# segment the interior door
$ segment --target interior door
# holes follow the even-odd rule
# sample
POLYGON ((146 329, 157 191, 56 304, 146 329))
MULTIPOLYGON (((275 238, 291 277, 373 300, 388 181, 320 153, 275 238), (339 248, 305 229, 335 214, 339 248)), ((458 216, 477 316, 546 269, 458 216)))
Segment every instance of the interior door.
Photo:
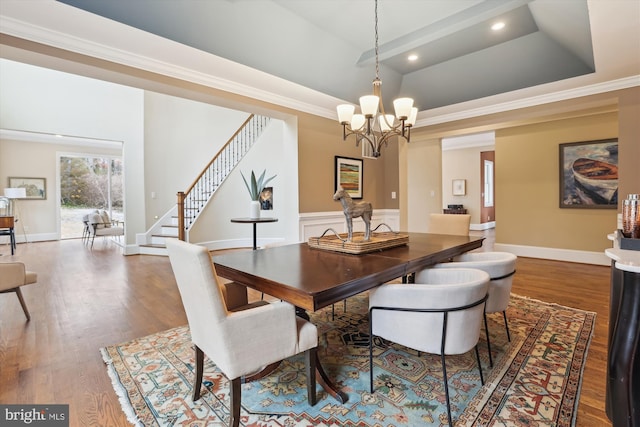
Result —
POLYGON ((488 151, 486 152, 481 152, 480 160, 481 164, 480 168, 481 174, 481 184, 482 188, 481 197, 480 215, 481 219, 480 223, 485 223, 495 221, 495 151, 488 151))

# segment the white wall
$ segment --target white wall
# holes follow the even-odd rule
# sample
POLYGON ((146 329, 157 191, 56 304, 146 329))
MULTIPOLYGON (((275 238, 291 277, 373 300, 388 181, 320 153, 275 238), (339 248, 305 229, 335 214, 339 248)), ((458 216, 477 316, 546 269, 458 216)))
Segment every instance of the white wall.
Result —
POLYGON ((248 117, 247 113, 157 93, 145 92, 144 126, 145 130, 145 155, 144 164, 146 212, 146 227, 148 228, 159 218, 177 203, 177 192, 186 190, 209 162, 248 117))
MULTIPOLYGON (((139 183, 144 182, 143 170, 140 166, 144 158, 143 131, 143 91, 141 90, 6 60, 0 58, 0 128, 4 129, 119 141, 123 142, 123 153, 125 182, 139 183)), ((36 167, 42 160, 49 166, 48 161, 33 155, 39 151, 32 151, 28 161, 23 156, 16 162, 6 160, 0 164, 0 180, 6 182, 7 176, 39 176, 46 175, 50 197, 54 197, 55 169, 55 157, 49 167, 36 167), (27 173, 34 168, 33 173, 27 173)), ((144 228, 144 199, 143 186, 132 186, 127 192, 124 200, 127 226, 127 241, 135 241, 135 232, 144 228)), ((34 224, 47 224, 48 219, 56 217, 55 206, 50 200, 37 209, 37 205, 30 205, 34 224)), ((9 155, 6 150, 3 155, 7 160, 9 155)), ((40 230, 47 233, 56 231, 52 230, 40 230)))
MULTIPOLYGON (((128 245, 134 243, 136 234, 144 232, 176 203, 176 193, 187 189, 199 173, 246 119, 247 113, 165 95, 140 90, 6 60, 0 59, 0 129, 9 129, 122 141, 125 172, 125 220, 128 245)), ((279 217, 279 223, 260 226, 259 235, 265 243, 298 241, 298 169, 297 120, 292 118, 286 122, 274 119, 263 136, 241 163, 242 173, 249 174, 252 169, 278 175, 270 184, 274 187, 274 211, 263 211, 263 215, 279 217)), ((44 240, 56 238, 56 152, 102 152, 76 147, 39 144, 28 141, 8 141, 0 140, 0 181, 9 176, 46 177, 49 197, 47 201, 29 201, 29 223, 34 225, 30 230, 40 236, 29 240, 44 240)), ((220 241, 232 243, 252 236, 250 227, 242 224, 230 224, 229 218, 248 216, 249 197, 238 169, 234 170, 210 205, 206 209, 198 226, 193 228, 192 235, 197 242, 220 241)), ((119 154, 107 149, 106 154, 119 154)))
POLYGON ((273 189, 273 210, 261 211, 261 216, 278 218, 278 222, 257 225, 258 245, 298 242, 298 192, 297 139, 291 124, 273 119, 259 140, 247 154, 240 164, 230 174, 225 183, 216 193, 214 197, 190 232, 190 240, 198 242, 217 242, 213 247, 225 247, 246 246, 250 242, 252 234, 252 226, 248 224, 231 223, 230 219, 236 217, 249 217, 250 198, 240 172, 249 179, 252 169, 258 176, 266 169, 266 177, 277 175, 269 184, 273 189))

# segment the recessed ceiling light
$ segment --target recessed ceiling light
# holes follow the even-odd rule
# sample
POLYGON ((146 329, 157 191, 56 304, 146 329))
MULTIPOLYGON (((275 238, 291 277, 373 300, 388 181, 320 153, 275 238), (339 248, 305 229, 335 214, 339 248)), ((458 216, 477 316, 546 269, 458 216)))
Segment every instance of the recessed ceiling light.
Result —
POLYGON ((408 57, 408 60, 411 61, 416 61, 418 59, 418 55, 414 54, 410 54, 408 57))
POLYGON ((503 22, 498 22, 494 24, 491 27, 492 30, 497 31, 502 29, 505 27, 505 23, 503 22))

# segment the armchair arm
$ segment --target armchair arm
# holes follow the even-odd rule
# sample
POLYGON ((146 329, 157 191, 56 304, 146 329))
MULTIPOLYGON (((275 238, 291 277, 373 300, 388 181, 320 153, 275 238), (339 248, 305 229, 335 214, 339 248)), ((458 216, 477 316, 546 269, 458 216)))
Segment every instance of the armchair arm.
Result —
POLYGON ((24 264, 20 262, 10 262, 6 263, 0 263, 0 291, 12 289, 26 284, 26 269, 24 264))
POLYGON ((246 310, 230 313, 222 326, 223 330, 223 338, 227 351, 225 356, 227 368, 223 367, 223 361, 217 360, 224 372, 232 378, 252 373, 266 365, 286 358, 296 354, 298 337, 294 305, 284 302, 277 302, 246 310))

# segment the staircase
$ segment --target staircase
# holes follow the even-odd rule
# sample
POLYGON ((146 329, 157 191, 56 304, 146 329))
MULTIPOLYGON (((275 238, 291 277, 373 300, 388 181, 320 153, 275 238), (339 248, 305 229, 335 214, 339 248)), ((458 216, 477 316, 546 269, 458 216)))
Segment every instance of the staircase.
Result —
POLYGON ((270 121, 269 117, 252 114, 214 157, 185 192, 178 192, 178 203, 152 226, 146 233, 136 236, 140 254, 161 255, 167 255, 165 243, 167 238, 179 238, 189 242, 189 230, 196 221, 217 190, 223 183, 231 172, 258 139, 270 121))

